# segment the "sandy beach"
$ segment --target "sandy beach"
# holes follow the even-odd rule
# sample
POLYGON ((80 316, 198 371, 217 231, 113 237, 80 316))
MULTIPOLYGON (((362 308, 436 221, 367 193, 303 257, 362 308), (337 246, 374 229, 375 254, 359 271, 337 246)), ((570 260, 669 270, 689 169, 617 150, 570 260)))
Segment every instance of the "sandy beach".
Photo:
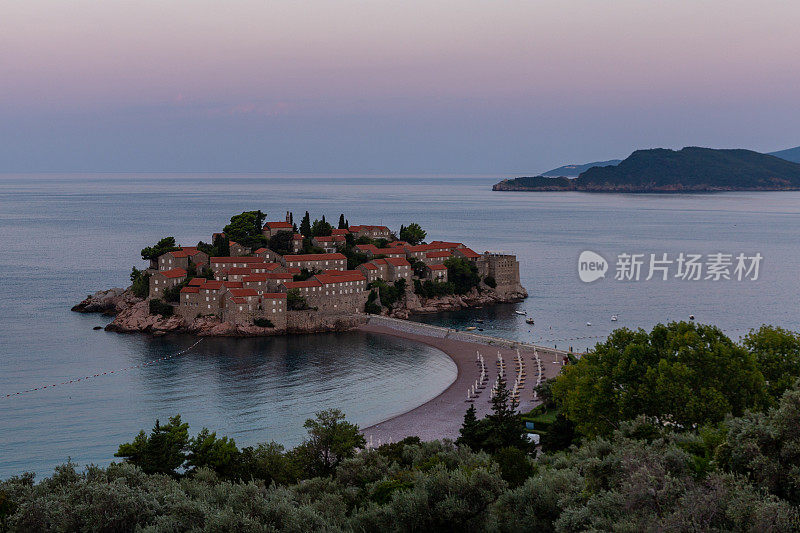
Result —
MULTIPOLYGON (((467 391, 480 376, 480 368, 476 361, 477 351, 483 355, 488 376, 488 386, 480 391, 474 403, 479 418, 490 412, 490 389, 498 374, 498 351, 505 362, 505 370, 508 382, 513 385, 517 349, 450 338, 442 338, 420 332, 403 331, 386 325, 369 323, 360 327, 359 331, 395 336, 423 343, 443 351, 456 363, 458 372, 456 380, 440 395, 412 410, 363 429, 362 433, 373 446, 388 442, 394 442, 408 436, 419 436, 422 440, 453 439, 458 437, 464 414, 470 404, 466 400, 467 391)), ((527 411, 536 405, 533 400, 533 389, 537 381, 538 369, 532 348, 523 345, 519 350, 526 375, 525 385, 520 388, 520 411, 527 411)), ((560 372, 563 352, 547 348, 537 348, 542 367, 542 380, 552 378, 560 372)))

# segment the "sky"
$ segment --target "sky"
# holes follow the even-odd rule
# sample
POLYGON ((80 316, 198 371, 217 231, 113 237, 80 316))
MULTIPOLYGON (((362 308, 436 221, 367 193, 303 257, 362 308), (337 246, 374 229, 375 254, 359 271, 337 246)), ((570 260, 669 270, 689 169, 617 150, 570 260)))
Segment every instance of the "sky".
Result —
POLYGON ((5 0, 0 7, 0 172, 167 171, 269 172, 530 174, 565 164, 624 157, 637 148, 695 146, 772 151, 800 145, 800 1, 527 0, 390 1, 322 0, 153 0, 119 1, 5 0))

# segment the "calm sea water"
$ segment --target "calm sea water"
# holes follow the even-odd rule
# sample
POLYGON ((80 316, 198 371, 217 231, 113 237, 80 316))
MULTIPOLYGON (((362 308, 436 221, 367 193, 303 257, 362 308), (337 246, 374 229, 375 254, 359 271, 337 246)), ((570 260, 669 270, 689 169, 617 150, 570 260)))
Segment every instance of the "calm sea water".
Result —
POLYGON ((521 262, 522 282, 532 295, 525 303, 423 317, 426 322, 463 327, 481 317, 485 333, 583 350, 617 326, 644 327, 694 314, 699 321, 717 324, 735 338, 765 322, 799 330, 800 193, 729 193, 709 195, 615 195, 568 193, 505 193, 489 191, 494 176, 327 176, 305 175, 0 175, 0 277, 0 478, 30 470, 45 474, 69 457, 78 463, 108 464, 117 446, 158 419, 180 412, 196 432, 204 426, 235 438, 240 446, 273 439, 290 446, 303 439, 303 421, 322 408, 339 407, 359 425, 369 425, 420 404, 439 393, 455 378, 455 365, 441 352, 402 340, 353 333, 271 339, 206 339, 189 352, 154 365, 6 399, 7 393, 131 366, 175 354, 195 342, 191 337, 171 336, 155 339, 92 330, 109 322, 107 317, 70 313, 69 308, 94 290, 125 285, 132 265, 144 266, 137 252, 164 235, 174 235, 182 244, 193 244, 221 228, 233 213, 260 208, 276 220, 292 209, 298 220, 304 211, 335 221, 343 211, 352 223, 379 223, 394 227, 414 221, 426 228, 431 239, 464 241, 480 252, 486 249, 515 252, 521 262), (764 259, 758 281, 613 281, 613 262, 620 253, 761 253, 764 259), (600 253, 612 262, 607 278, 588 285, 577 277, 577 257, 583 249, 600 253), (528 326, 513 310, 524 309, 537 321, 528 326))

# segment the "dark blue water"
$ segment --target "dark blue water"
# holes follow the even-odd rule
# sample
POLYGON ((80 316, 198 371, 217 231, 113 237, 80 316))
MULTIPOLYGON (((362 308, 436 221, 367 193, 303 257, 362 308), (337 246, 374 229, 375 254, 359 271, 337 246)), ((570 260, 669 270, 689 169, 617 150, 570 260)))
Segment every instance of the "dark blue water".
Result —
POLYGON ((430 239, 465 241, 479 252, 485 249, 516 252, 531 298, 521 304, 423 317, 428 322, 463 327, 482 317, 485 333, 564 347, 587 348, 616 326, 645 327, 694 314, 700 321, 718 324, 734 338, 765 322, 798 330, 800 193, 730 193, 710 195, 610 195, 570 193, 491 193, 492 176, 139 175, 7 175, 0 177, 0 232, 2 236, 0 314, 0 478, 29 469, 44 473, 68 457, 79 463, 109 463, 117 445, 160 418, 180 412, 196 431, 205 426, 234 437, 240 446, 271 439, 293 446, 303 437, 302 422, 320 408, 339 407, 363 427, 425 402, 455 379, 455 365, 441 352, 408 342, 354 333, 272 339, 207 339, 190 352, 158 364, 7 399, 4 394, 104 371, 116 370, 177 353, 195 341, 181 336, 157 338, 92 331, 110 319, 70 312, 69 307, 96 289, 125 286, 132 265, 144 266, 137 252, 164 235, 174 235, 182 244, 193 244, 221 228, 232 214, 257 208, 280 220, 287 210, 335 219, 343 211, 352 223, 381 223, 395 228, 416 220, 428 230, 430 239), (764 257, 758 281, 613 281, 613 268, 606 279, 587 285, 577 278, 577 256, 588 248, 613 261, 617 253, 761 253, 764 257), (520 308, 537 319, 531 327, 514 310, 520 308))

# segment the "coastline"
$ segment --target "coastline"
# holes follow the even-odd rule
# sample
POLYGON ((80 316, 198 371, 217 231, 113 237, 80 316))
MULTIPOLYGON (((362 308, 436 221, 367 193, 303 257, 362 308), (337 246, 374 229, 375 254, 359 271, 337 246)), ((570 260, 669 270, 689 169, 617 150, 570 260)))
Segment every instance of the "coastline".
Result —
MULTIPOLYGON (((501 345, 469 341, 445 336, 440 337, 425 333, 426 329, 443 331, 447 329, 420 325, 417 332, 412 331, 418 323, 409 322, 406 331, 382 324, 368 323, 357 328, 358 331, 397 337, 422 343, 440 350, 450 357, 457 366, 457 377, 447 388, 434 398, 413 409, 362 429, 361 432, 373 447, 388 442, 395 442, 410 436, 417 436, 426 441, 440 439, 454 439, 458 437, 464 414, 470 405, 466 400, 466 392, 479 376, 479 369, 476 363, 476 355, 479 350, 485 359, 489 385, 481 391, 473 402, 479 418, 490 412, 489 389, 497 377, 498 371, 496 360, 499 351, 505 361, 507 374, 513 377, 514 367, 512 357, 516 357, 517 348, 510 341, 501 345)), ((520 390, 520 403, 517 410, 524 412, 534 407, 539 402, 534 402, 532 394, 536 381, 536 367, 531 345, 518 344, 527 375, 526 383, 520 390)), ((542 363, 542 380, 552 378, 560 372, 563 351, 541 347, 536 348, 542 363)))

